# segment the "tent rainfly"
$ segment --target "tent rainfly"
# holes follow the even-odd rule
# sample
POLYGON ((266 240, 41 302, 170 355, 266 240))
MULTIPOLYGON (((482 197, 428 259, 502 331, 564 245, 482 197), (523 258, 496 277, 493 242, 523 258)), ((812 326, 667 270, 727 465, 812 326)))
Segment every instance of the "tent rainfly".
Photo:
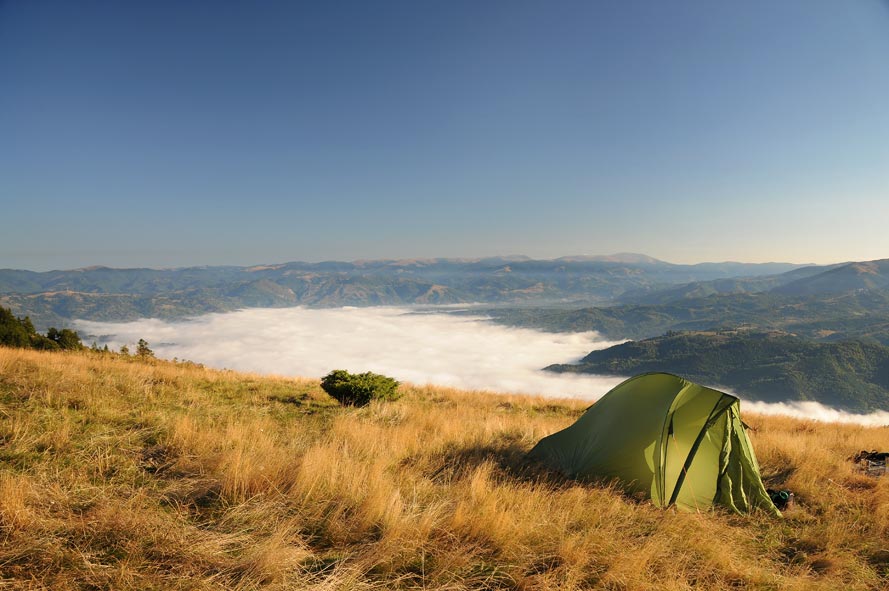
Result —
POLYGON ((595 403, 572 425, 539 441, 528 455, 573 478, 617 480, 631 493, 642 493, 660 508, 673 505, 686 510, 703 510, 716 503, 741 514, 759 508, 780 516, 764 487, 755 455, 740 418, 739 398, 693 383, 674 375, 663 373, 647 373, 629 379, 617 386, 595 403))

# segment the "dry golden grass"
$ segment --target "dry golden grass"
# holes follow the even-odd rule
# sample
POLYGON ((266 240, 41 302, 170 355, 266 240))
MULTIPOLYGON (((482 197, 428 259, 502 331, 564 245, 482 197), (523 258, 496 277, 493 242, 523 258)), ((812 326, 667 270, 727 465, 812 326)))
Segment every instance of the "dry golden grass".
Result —
POLYGON ((213 371, 187 364, 139 361, 87 353, 45 353, 0 348, 0 589, 320 589, 515 589, 519 590, 604 589, 618 590, 751 589, 824 590, 889 588, 889 478, 873 479, 857 474, 846 458, 860 449, 889 449, 889 430, 745 415, 767 482, 794 490, 798 503, 781 521, 764 515, 738 516, 719 510, 696 514, 657 509, 610 488, 567 481, 525 463, 524 454, 540 438, 571 423, 583 411, 584 403, 407 386, 402 401, 343 410, 325 396, 316 382, 213 371))

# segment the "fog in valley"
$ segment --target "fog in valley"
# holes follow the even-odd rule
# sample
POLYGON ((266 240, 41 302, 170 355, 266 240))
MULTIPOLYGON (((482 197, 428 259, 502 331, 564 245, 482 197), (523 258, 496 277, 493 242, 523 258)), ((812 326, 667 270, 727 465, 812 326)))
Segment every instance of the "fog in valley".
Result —
MULTIPOLYGON (((346 308, 326 309, 288 308, 243 310, 231 313, 211 314, 177 322, 149 319, 123 323, 76 321, 75 327, 87 342, 96 341, 115 350, 126 343, 132 351, 139 338, 146 339, 158 357, 188 359, 212 367, 270 374, 319 378, 335 368, 355 372, 372 371, 417 384, 431 384, 467 389, 597 400, 624 377, 557 374, 540 370, 550 364, 575 362, 592 350, 615 345, 593 333, 552 333, 500 326, 480 316, 454 315, 447 310, 390 307, 346 308)), ((822 420, 878 425, 889 424, 889 412, 856 415, 831 409, 814 402, 767 403, 743 402, 741 410, 822 420)))
POLYGON ((475 316, 454 315, 441 310, 390 307, 344 308, 326 309, 289 308, 277 309, 251 309, 225 314, 209 314, 180 323, 149 319, 126 323, 106 323, 78 321, 76 327, 89 343, 94 339, 115 349, 126 343, 132 351, 138 338, 145 338, 158 357, 188 359, 211 367, 292 376, 319 377, 336 368, 355 372, 371 371, 386 374, 405 382, 440 385, 466 389, 596 399, 622 380, 618 377, 560 375, 540 370, 545 364, 575 362, 590 351, 615 344, 598 338, 596 333, 558 334, 504 327, 475 316))

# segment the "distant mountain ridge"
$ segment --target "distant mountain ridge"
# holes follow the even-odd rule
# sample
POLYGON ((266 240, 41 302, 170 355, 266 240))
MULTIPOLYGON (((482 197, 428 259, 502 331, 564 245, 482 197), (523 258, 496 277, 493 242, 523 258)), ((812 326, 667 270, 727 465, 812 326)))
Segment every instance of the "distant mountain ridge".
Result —
POLYGON ((744 264, 731 262, 677 265, 634 253, 563 258, 537 261, 521 255, 467 259, 411 259, 316 263, 294 262, 242 267, 230 266, 165 269, 120 269, 98 266, 65 271, 38 272, 0 269, 0 303, 20 315, 30 315, 38 327, 58 326, 73 318, 113 321, 152 317, 169 319, 249 307, 408 305, 479 303, 523 308, 519 312, 496 311, 501 320, 552 330, 598 330, 610 336, 629 337, 656 336, 666 330, 706 328, 732 322, 807 332, 819 339, 854 327, 853 335, 868 335, 865 316, 884 326, 884 297, 869 297, 874 309, 852 301, 862 295, 889 290, 889 259, 821 266, 783 263, 744 264), (793 323, 774 317, 778 309, 793 323), (840 324, 822 321, 840 318, 840 324), (534 310, 535 306, 559 308, 534 310))
POLYGON ((566 303, 607 304, 631 290, 747 275, 788 271, 801 266, 787 263, 747 264, 735 263, 671 264, 640 254, 622 253, 617 255, 570 257, 538 261, 521 255, 467 259, 412 259, 316 263, 294 262, 243 267, 230 266, 165 269, 120 269, 98 266, 65 271, 38 272, 0 269, 0 303, 13 309, 17 314, 30 314, 38 325, 59 323, 62 319, 129 320, 144 317, 170 318, 249 307, 436 304, 475 303, 566 303))
POLYGON ((805 295, 849 292, 858 290, 889 289, 889 259, 864 262, 855 262, 830 268, 821 273, 801 278, 789 283, 776 287, 773 291, 777 293, 793 295, 805 295))
POLYGON ((668 331, 701 330, 725 327, 742 327, 786 331, 809 339, 828 342, 852 338, 889 345, 889 290, 866 290, 835 294, 821 294, 809 296, 791 296, 765 292, 716 294, 695 298, 674 299, 665 303, 644 305, 624 304, 608 306, 576 308, 558 307, 508 307, 490 308, 482 311, 499 323, 554 332, 576 332, 595 331, 610 339, 641 339, 655 337, 668 331))
POLYGON ((738 275, 726 278, 719 278, 673 285, 648 285, 628 290, 617 299, 623 304, 660 304, 690 298, 696 298, 719 294, 754 293, 770 293, 779 295, 804 296, 851 293, 861 291, 889 289, 889 258, 870 261, 852 262, 820 266, 816 265, 804 266, 780 273, 755 276, 738 275))
MULTIPOLYGON (((622 304, 660 304, 680 300, 698 298, 720 294, 757 293, 782 293, 781 287, 848 265, 848 263, 819 266, 814 265, 802 267, 781 273, 752 276, 741 276, 685 283, 674 286, 651 286, 627 291, 619 299, 622 304)), ((835 290, 830 293, 838 293, 844 290, 835 290)), ((794 290, 788 290, 787 295, 791 294, 794 290)))
POLYGON ((592 261, 637 264, 648 264, 652 265, 663 264, 670 264, 663 261, 643 254, 635 253, 616 253, 612 255, 577 255, 560 257, 552 260, 560 262, 588 262, 592 261))

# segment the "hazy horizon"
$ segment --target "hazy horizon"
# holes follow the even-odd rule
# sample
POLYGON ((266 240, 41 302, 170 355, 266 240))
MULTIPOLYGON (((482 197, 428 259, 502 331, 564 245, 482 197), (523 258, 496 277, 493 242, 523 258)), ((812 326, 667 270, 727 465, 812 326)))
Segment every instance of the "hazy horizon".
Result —
POLYGON ((640 252, 620 252, 596 254, 565 254, 548 257, 537 257, 520 253, 498 254, 474 256, 409 256, 374 258, 357 257, 340 259, 324 259, 295 258, 285 260, 263 261, 244 263, 224 262, 212 264, 162 265, 108 265, 96 263, 72 267, 4 267, 0 266, 0 270, 16 270, 37 272, 62 271, 72 271, 96 268, 129 269, 141 268, 155 270, 166 270, 191 268, 232 266, 250 268, 248 267, 276 266, 297 263, 315 264, 335 262, 350 263, 397 261, 430 261, 434 260, 451 261, 478 261, 488 259, 507 259, 515 257, 526 257, 530 260, 541 261, 551 261, 563 258, 579 258, 583 257, 598 258, 607 258, 622 255, 639 255, 652 258, 664 263, 679 265, 718 264, 758 264, 827 265, 850 262, 859 262, 889 258, 889 250, 887 254, 876 259, 815 261, 815 260, 796 261, 782 260, 708 260, 704 259, 685 261, 670 260, 640 252))

